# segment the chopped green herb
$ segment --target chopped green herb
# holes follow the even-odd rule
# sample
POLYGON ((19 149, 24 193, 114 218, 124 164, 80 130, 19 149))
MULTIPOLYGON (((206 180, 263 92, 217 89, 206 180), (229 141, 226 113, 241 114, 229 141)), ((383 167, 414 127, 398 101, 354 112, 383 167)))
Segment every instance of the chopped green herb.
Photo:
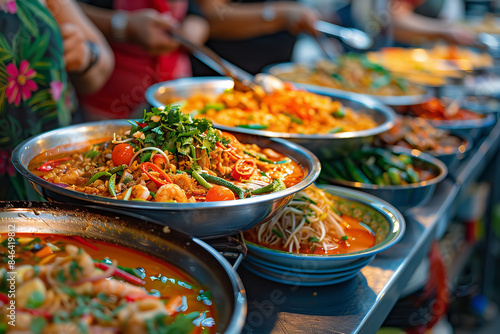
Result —
POLYGON ((26 306, 31 309, 35 309, 41 306, 45 300, 45 295, 40 291, 36 290, 31 293, 31 294, 28 298, 28 300, 26 306))
POLYGON ((33 333, 34 334, 41 334, 43 330, 47 324, 47 320, 43 317, 39 316, 32 319, 31 323, 30 328, 33 333))
POLYGON ((310 242, 317 242, 320 240, 316 237, 312 237, 307 240, 310 242))

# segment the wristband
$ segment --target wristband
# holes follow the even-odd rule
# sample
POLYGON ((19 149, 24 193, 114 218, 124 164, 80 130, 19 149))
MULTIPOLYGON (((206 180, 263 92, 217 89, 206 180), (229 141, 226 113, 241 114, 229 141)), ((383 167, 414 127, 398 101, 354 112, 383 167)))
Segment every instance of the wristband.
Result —
POLYGON ((126 41, 127 35, 126 31, 128 22, 128 15, 126 11, 118 10, 112 15, 110 25, 111 23, 111 35, 112 39, 118 42, 122 42, 126 41))

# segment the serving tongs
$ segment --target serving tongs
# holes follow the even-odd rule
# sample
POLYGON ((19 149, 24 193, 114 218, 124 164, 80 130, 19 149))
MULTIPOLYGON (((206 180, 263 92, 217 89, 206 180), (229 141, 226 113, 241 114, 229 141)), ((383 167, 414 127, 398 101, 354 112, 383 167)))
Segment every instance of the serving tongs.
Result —
POLYGON ((348 45, 354 48, 361 50, 365 50, 369 48, 373 45, 373 38, 364 32, 358 29, 352 28, 348 28, 336 25, 335 24, 320 20, 315 22, 314 27, 316 30, 325 34, 337 37, 342 41, 348 45))
POLYGON ((198 45, 188 40, 178 32, 174 30, 169 30, 169 34, 178 42, 190 51, 195 57, 220 74, 232 78, 234 82, 234 89, 240 91, 252 91, 256 97, 260 99, 266 95, 265 90, 254 82, 254 77, 249 73, 225 60, 215 53, 214 51, 207 47, 202 45, 198 45))

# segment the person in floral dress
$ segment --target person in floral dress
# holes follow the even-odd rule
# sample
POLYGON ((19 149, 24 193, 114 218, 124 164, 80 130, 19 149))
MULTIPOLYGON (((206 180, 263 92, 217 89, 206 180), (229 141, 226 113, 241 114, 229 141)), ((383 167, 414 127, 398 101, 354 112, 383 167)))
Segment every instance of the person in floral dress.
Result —
POLYGON ((89 92, 99 89, 107 79, 113 69, 113 58, 112 53, 104 39, 79 10, 78 6, 67 0, 46 0, 46 7, 36 0, 0 1, 0 183, 0 200, 14 200, 37 199, 28 197, 24 178, 17 173, 11 162, 12 150, 24 140, 34 135, 53 129, 71 124, 75 103, 73 85, 78 91, 89 92), (98 50, 98 58, 92 50, 89 41, 94 45, 94 51, 98 50))

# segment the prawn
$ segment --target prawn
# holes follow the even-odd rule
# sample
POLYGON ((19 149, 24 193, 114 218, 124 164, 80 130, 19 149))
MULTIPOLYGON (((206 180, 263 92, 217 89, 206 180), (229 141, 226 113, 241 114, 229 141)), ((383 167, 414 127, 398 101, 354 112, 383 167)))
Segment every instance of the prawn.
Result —
POLYGON ((127 296, 132 296, 136 297, 143 296, 149 296, 146 290, 138 286, 135 286, 125 282, 114 279, 103 279, 98 281, 93 284, 93 290, 91 294, 96 295, 100 293, 103 293, 109 296, 112 295, 118 296, 119 298, 123 298, 127 296))
POLYGON ((150 195, 150 191, 149 190, 146 186, 142 185, 136 185, 132 187, 131 198, 138 199, 146 200, 148 199, 150 195))
POLYGON ((187 197, 185 193, 178 185, 174 184, 165 184, 160 187, 157 192, 154 200, 157 202, 166 202, 175 201, 179 203, 187 203, 188 201, 187 197))

